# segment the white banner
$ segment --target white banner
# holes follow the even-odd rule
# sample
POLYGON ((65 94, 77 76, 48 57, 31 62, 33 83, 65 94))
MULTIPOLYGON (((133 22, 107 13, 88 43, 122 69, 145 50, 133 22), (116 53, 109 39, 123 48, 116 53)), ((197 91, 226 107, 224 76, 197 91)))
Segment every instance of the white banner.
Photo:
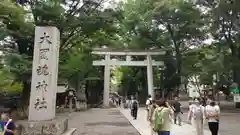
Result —
POLYGON ((234 95, 234 102, 240 102, 240 95, 234 95))

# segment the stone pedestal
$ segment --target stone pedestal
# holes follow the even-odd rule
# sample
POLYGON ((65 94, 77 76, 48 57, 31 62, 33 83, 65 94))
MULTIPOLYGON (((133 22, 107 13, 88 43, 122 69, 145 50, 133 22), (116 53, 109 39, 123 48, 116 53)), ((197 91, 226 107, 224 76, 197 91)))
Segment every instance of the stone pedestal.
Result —
POLYGON ((73 135, 76 129, 69 129, 68 126, 68 121, 67 117, 56 117, 55 119, 47 121, 20 121, 17 123, 18 127, 16 135, 73 135))

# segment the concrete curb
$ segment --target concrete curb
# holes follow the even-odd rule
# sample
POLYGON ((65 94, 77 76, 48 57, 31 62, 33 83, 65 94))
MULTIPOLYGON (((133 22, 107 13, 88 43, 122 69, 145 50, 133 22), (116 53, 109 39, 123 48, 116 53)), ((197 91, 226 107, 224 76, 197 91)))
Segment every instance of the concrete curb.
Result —
MULTIPOLYGON (((123 115, 131 124, 139 133, 141 135, 148 135, 145 131, 144 133, 144 129, 143 129, 138 126, 136 125, 138 124, 134 123, 134 119, 133 121, 132 117, 128 117, 131 115, 128 115, 124 112, 123 112, 122 108, 119 108, 119 110, 123 115)), ((130 112, 129 111, 129 113, 130 113, 130 112)))

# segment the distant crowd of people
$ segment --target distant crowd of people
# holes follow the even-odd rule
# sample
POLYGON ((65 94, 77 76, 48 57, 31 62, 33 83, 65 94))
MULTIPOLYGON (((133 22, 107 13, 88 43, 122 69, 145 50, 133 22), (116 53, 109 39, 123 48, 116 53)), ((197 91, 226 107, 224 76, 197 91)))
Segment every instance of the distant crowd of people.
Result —
POLYGON ((122 97, 118 96, 120 97, 112 97, 110 100, 112 103, 118 106, 121 106, 122 102, 122 97))
MULTIPOLYGON (((153 100, 151 96, 149 95, 146 101, 147 119, 150 125, 151 129, 151 135, 170 135, 172 121, 176 124, 180 126, 182 126, 182 119, 181 115, 184 113, 183 108, 177 97, 175 97, 173 101, 161 100, 153 100)), ((196 130, 196 134, 194 135, 203 135, 204 133, 203 127, 205 122, 207 121, 208 123, 209 128, 212 134, 213 135, 218 135, 219 123, 220 108, 216 103, 215 101, 211 100, 204 100, 199 98, 195 98, 189 102, 188 118, 187 121, 188 123, 193 125, 193 126, 196 130)), ((137 117, 139 107, 139 103, 137 99, 133 96, 132 96, 130 100, 128 100, 124 101, 124 108, 129 108, 130 110, 131 115, 135 121, 137 117)))

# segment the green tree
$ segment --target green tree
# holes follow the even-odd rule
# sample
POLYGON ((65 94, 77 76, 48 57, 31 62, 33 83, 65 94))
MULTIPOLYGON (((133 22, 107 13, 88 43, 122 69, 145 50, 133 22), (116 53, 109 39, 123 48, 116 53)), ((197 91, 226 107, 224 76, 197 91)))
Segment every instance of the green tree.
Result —
MULTIPOLYGON (((205 39, 204 30, 205 32, 203 15, 200 10, 194 6, 191 2, 176 0, 153 0, 142 0, 134 1, 136 0, 131 0, 124 3, 122 7, 123 12, 122 14, 124 19, 122 19, 120 25, 122 32, 120 33, 123 40, 121 41, 129 48, 147 49, 154 48, 166 48, 172 51, 174 55, 171 56, 173 61, 176 61, 175 67, 177 72, 171 69, 167 70, 168 74, 165 73, 169 79, 170 78, 168 75, 174 76, 172 79, 176 81, 175 85, 170 85, 173 89, 180 84, 180 77, 182 74, 182 57, 183 53, 190 49, 189 46, 195 46, 202 42, 205 39)), ((156 59, 164 60, 160 57, 156 59)))
POLYGON ((213 36, 214 39, 217 44, 218 48, 223 48, 221 49, 226 51, 227 53, 230 48, 231 58, 232 59, 229 59, 228 65, 231 65, 232 70, 233 74, 233 79, 236 83, 240 83, 239 65, 239 61, 240 57, 239 46, 239 27, 238 16, 240 11, 238 7, 237 8, 237 4, 239 4, 239 1, 235 0, 231 0, 231 1, 227 0, 223 0, 217 1, 218 0, 213 0, 211 1, 204 1, 200 3, 199 4, 205 8, 206 8, 208 12, 207 13, 210 19, 209 19, 208 23, 211 24, 210 27, 210 31, 213 36))
POLYGON ((204 33, 203 35, 204 29, 203 30, 204 23, 202 17, 201 11, 199 9, 195 8, 193 4, 190 2, 183 1, 177 0, 170 0, 166 1, 155 1, 155 7, 152 14, 157 24, 161 26, 162 31, 164 31, 165 37, 168 41, 169 39, 171 43, 167 45, 164 46, 172 48, 175 54, 176 63, 177 67, 177 74, 181 75, 182 73, 182 56, 185 51, 190 49, 188 48, 191 46, 195 46, 199 44, 204 38, 204 33))
POLYGON ((89 53, 92 47, 102 46, 103 44, 108 45, 114 43, 114 40, 117 39, 113 33, 115 32, 115 27, 113 24, 115 20, 115 12, 110 9, 103 9, 102 7, 103 1, 94 0, 84 1, 75 0, 67 1, 51 0, 43 1, 39 0, 33 1, 27 1, 22 5, 15 3, 15 1, 6 0, 2 0, 0 4, 1 11, 0 16, 0 30, 5 32, 1 37, 2 41, 1 44, 4 44, 4 50, 6 61, 5 63, 10 67, 11 71, 14 75, 16 80, 23 83, 23 94, 25 103, 28 103, 29 92, 30 88, 31 70, 31 65, 33 53, 34 35, 34 30, 35 26, 55 26, 59 29, 61 37, 60 52, 60 65, 59 76, 64 79, 69 80, 72 84, 85 77, 87 72, 91 71, 90 63, 92 58, 90 57, 89 53), (22 70, 17 70, 19 68, 22 70))
POLYGON ((204 0, 197 3, 199 5, 205 9, 205 14, 209 15, 208 16, 208 21, 205 21, 208 23, 209 31, 213 37, 213 38, 217 44, 218 48, 222 48, 226 52, 230 52, 231 55, 229 55, 228 64, 224 65, 225 66, 230 67, 229 71, 228 78, 232 78, 235 83, 240 84, 240 80, 239 63, 240 57, 239 44, 239 13, 240 11, 238 7, 239 1, 237 0, 212 0, 210 1, 204 0))
POLYGON ((21 93, 22 91, 22 84, 20 83, 16 83, 14 82, 14 78, 11 72, 10 73, 8 69, 7 71, 7 67, 6 69, 4 68, 0 70, 0 92, 18 93, 21 93))

